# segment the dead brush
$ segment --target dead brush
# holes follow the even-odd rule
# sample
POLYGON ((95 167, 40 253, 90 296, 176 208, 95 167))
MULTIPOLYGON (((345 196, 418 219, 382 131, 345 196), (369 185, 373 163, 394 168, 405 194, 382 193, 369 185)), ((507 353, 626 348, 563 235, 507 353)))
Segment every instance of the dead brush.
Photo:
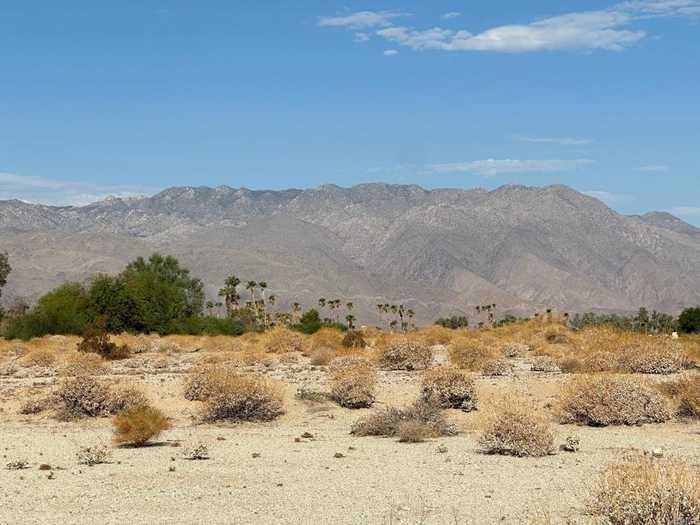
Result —
POLYGON ((478 340, 461 339, 453 341, 449 348, 449 355, 451 363, 455 366, 462 369, 475 372, 482 371, 485 365, 496 358, 500 354, 494 345, 478 340))
POLYGON ((521 358, 525 356, 529 352, 530 348, 527 344, 522 343, 513 341, 510 341, 503 344, 501 348, 501 352, 503 357, 510 358, 521 358))
POLYGON ((118 360, 128 358, 131 354, 129 347, 125 345, 119 346, 111 341, 106 328, 106 321, 103 317, 86 326, 83 340, 79 343, 77 348, 78 352, 87 353, 94 353, 108 360, 118 360))
POLYGON ((229 375, 221 382, 208 389, 210 393, 206 399, 202 414, 204 420, 211 422, 224 420, 231 421, 272 421, 284 413, 283 396, 281 386, 261 376, 250 374, 248 375, 229 375))
POLYGON ((482 375, 491 377, 504 376, 510 374, 513 370, 513 366, 507 359, 498 358, 486 361, 482 367, 482 375))
POLYGON ((101 375, 106 373, 108 369, 104 360, 99 355, 91 353, 86 354, 82 353, 71 353, 66 356, 65 360, 65 364, 59 371, 59 375, 68 376, 101 375))
POLYGON ((330 382, 330 397, 339 405, 345 408, 355 409, 362 408, 368 408, 374 404, 376 397, 375 393, 376 389, 377 377, 376 371, 372 368, 359 367, 347 369, 332 375, 330 382))
POLYGON ((697 468, 690 465, 685 461, 673 459, 664 460, 641 456, 637 456, 606 467, 593 489, 593 493, 587 505, 587 511, 605 523, 616 525, 700 525, 700 474, 697 468))
POLYGON ((109 392, 109 412, 113 414, 119 412, 131 410, 138 407, 145 406, 149 406, 149 401, 146 395, 138 388, 131 386, 114 388, 109 392))
POLYGON ((415 337, 427 346, 444 345, 448 345, 455 337, 455 331, 451 329, 436 325, 433 325, 422 328, 415 333, 415 337))
POLYGON ((208 399, 224 385, 227 379, 234 371, 226 367, 211 365, 204 365, 195 368, 186 377, 184 385, 184 398, 190 401, 204 401, 208 399))
POLYGON ((522 401, 504 400, 493 407, 490 414, 485 417, 482 425, 483 429, 478 443, 486 454, 509 455, 519 457, 539 457, 551 454, 555 451, 554 441, 555 437, 549 422, 544 416, 539 414, 536 408, 529 405, 522 401))
POLYGON ((58 417, 65 420, 82 417, 98 417, 110 414, 111 400, 109 388, 89 376, 78 376, 74 378, 64 381, 55 394, 57 413, 58 417))
POLYGON ((648 338, 643 341, 629 346, 622 350, 619 361, 621 370, 632 373, 655 374, 669 374, 678 372, 683 369, 686 357, 682 347, 671 340, 659 338, 648 338))
POLYGON ((675 381, 658 384, 658 387, 661 392, 671 399, 675 406, 675 411, 678 416, 682 418, 700 419, 700 376, 696 375, 691 376, 689 375, 675 381))
POLYGON ((303 350, 304 346, 304 339, 301 334, 284 327, 276 327, 263 334, 261 345, 264 352, 279 354, 287 352, 299 352, 303 350))
POLYGON ((114 442, 120 445, 142 446, 152 439, 171 427, 170 423, 163 413, 159 409, 149 406, 138 406, 119 413, 113 418, 114 434, 114 442))
POLYGON ((672 416, 667 402, 659 391, 634 377, 600 374, 601 375, 580 376, 570 381, 560 392, 558 412, 562 423, 575 423, 593 426, 624 425, 637 425, 645 423, 658 423, 667 421, 672 416))
POLYGON ((367 344, 361 331, 353 330, 349 330, 343 338, 341 343, 343 347, 347 348, 356 349, 361 349, 366 348, 367 344))
POLYGON ((380 348, 378 354, 378 361, 381 368, 388 370, 400 370, 413 371, 426 369, 431 365, 433 358, 433 353, 431 348, 414 340, 404 339, 404 340, 392 343, 388 346, 384 348, 380 348))
POLYGON ((37 366, 49 368, 55 364, 57 360, 56 352, 47 348, 40 348, 31 351, 21 358, 21 363, 25 366, 37 366))
POLYGON ((337 329, 324 327, 319 330, 310 336, 303 350, 305 355, 311 355, 316 350, 320 348, 326 348, 337 351, 343 347, 342 343, 344 336, 343 332, 337 329))
POLYGON ((424 401, 431 401, 443 408, 454 408, 466 411, 476 410, 477 398, 474 382, 470 376, 455 368, 440 367, 426 371, 422 377, 420 398, 424 401))
POLYGON ((550 373, 561 372, 555 360, 548 356, 535 356, 531 362, 531 371, 550 373))
POLYGON ((394 437, 398 435, 401 424, 411 421, 424 426, 427 430, 425 437, 451 436, 457 433, 455 426, 445 420, 437 403, 429 401, 419 400, 412 405, 401 408, 390 407, 382 409, 359 419, 352 425, 351 434, 359 436, 379 436, 394 437))
POLYGON ((335 358, 336 354, 335 350, 331 348, 323 346, 324 347, 319 347, 312 351, 310 355, 310 364, 316 366, 326 366, 335 358))

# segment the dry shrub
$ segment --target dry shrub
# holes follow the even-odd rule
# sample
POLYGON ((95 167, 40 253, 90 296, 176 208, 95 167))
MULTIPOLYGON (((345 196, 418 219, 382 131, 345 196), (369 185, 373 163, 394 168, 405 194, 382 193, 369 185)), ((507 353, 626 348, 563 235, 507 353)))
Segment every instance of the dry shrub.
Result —
POLYGON ((210 398, 216 391, 220 390, 233 371, 225 367, 212 365, 205 365, 196 368, 186 376, 184 387, 184 398, 190 401, 204 401, 210 398))
POLYGON ((288 352, 279 355, 278 359, 281 365, 282 364, 293 364, 298 362, 299 360, 299 354, 297 353, 288 352))
POLYGON ((119 413, 113 418, 114 434, 114 440, 117 444, 124 445, 142 446, 148 441, 171 427, 170 423, 163 413, 159 409, 149 406, 138 406, 119 413))
POLYGON ((373 371, 374 369, 373 365, 366 357, 355 355, 348 356, 338 357, 331 361, 328 370, 328 372, 331 377, 349 371, 357 369, 364 369, 373 371))
POLYGON ((336 352, 332 348, 326 347, 319 347, 312 351, 310 357, 310 364, 316 366, 323 366, 327 365, 335 358, 336 352))
POLYGON ((53 397, 45 397, 43 398, 34 398, 27 400, 20 405, 19 413, 25 415, 32 415, 40 413, 45 411, 51 408, 53 404, 53 397))
POLYGON ((537 356, 532 359, 531 366, 531 370, 534 371, 551 373, 554 372, 559 372, 560 370, 556 363, 554 359, 548 356, 537 356))
POLYGON ((55 394, 59 419, 70 419, 80 417, 95 417, 104 416, 110 413, 111 402, 110 391, 107 387, 89 376, 78 376, 74 378, 64 381, 55 394))
POLYGON ((76 454, 78 464, 83 465, 92 466, 105 463, 109 460, 110 452, 104 445, 91 446, 81 447, 76 454))
POLYGON ((696 375, 692 377, 688 376, 674 381, 660 384, 659 388, 662 392, 673 400, 676 406, 676 412, 678 416, 690 418, 700 419, 700 376, 696 375))
POLYGON ((346 348, 350 348, 359 349, 366 348, 367 344, 361 332, 360 331, 350 330, 345 335, 342 340, 342 346, 346 348))
POLYGON ((523 357, 527 354, 530 349, 528 345, 523 343, 516 342, 510 341, 502 345, 501 351, 503 356, 507 358, 519 358, 523 357))
POLYGON ((31 351, 21 359, 22 363, 26 366, 33 366, 50 367, 56 363, 56 352, 46 348, 39 348, 31 351))
POLYGON ((422 370, 428 368, 432 362, 433 356, 432 349, 416 341, 406 339, 402 341, 393 343, 379 351, 378 361, 381 367, 388 370, 409 370, 407 371, 422 370))
POLYGON ((398 441, 406 443, 419 443, 425 441, 425 439, 433 436, 433 431, 430 425, 420 421, 412 420, 409 420, 400 422, 397 431, 398 441))
POLYGON ((471 371, 481 371, 485 364, 497 357, 497 352, 492 345, 478 340, 459 339, 451 344, 449 350, 450 360, 454 366, 471 371))
POLYGON ((269 353, 274 353, 297 352, 302 350, 304 346, 304 340, 301 334, 284 327, 276 327, 263 334, 262 345, 264 352, 269 353))
POLYGON ((681 346, 670 340, 658 338, 647 338, 647 340, 624 349, 620 357, 620 368, 625 371, 633 373, 656 374, 669 374, 679 372, 683 368, 685 360, 685 355, 681 346))
POLYGON ((577 378, 571 381, 561 390, 559 411, 561 420, 564 423, 576 423, 594 426, 621 425, 634 425, 667 421, 670 417, 670 411, 666 401, 660 392, 635 378, 609 375, 592 375, 577 378))
POLYGON ((69 376, 94 375, 103 375, 107 370, 104 360, 99 355, 91 353, 86 354, 80 353, 73 353, 66 357, 66 364, 60 371, 62 375, 69 376))
POLYGON ((566 329, 562 326, 558 325, 551 325, 545 329, 543 336, 546 342, 550 344, 568 344, 570 341, 570 339, 566 329))
POLYGON ((109 413, 116 413, 133 409, 138 407, 150 405, 148 399, 142 391, 134 387, 129 386, 115 389, 110 392, 109 397, 109 413))
POLYGON ((615 370, 618 368, 619 358, 612 352, 600 351, 602 352, 594 352, 583 359, 582 364, 582 371, 589 373, 606 372, 615 370))
POLYGON ((203 412, 203 419, 207 421, 218 421, 222 420, 235 421, 270 421, 275 419, 284 412, 282 391, 280 387, 263 377, 255 375, 228 375, 225 380, 216 385, 211 394, 206 400, 203 412))
POLYGON ((583 371, 583 364, 581 360, 575 357, 568 356, 570 357, 565 357, 558 360, 557 363, 558 368, 564 373, 579 373, 583 371))
POLYGON ((106 319, 98 319, 95 323, 86 325, 84 339, 79 343, 77 348, 78 352, 87 353, 95 353, 108 360, 114 360, 125 359, 129 357, 131 352, 128 346, 114 344, 110 339, 106 329, 106 319))
POLYGON ((427 401, 431 400, 443 408, 458 408, 466 411, 470 411, 476 409, 477 396, 475 391, 474 382, 471 377, 457 369, 444 367, 427 370, 423 375, 421 387, 421 399, 427 401))
POLYGON ((588 511, 606 523, 613 525, 700 525, 700 475, 697 468, 692 467, 685 461, 673 459, 663 460, 640 456, 609 466, 605 469, 593 490, 593 495, 588 505, 588 511))
POLYGON ((310 336, 306 351, 309 354, 315 350, 323 347, 335 350, 342 348, 342 341, 344 336, 343 332, 337 329, 324 327, 319 330, 310 336))
POLYGON ((382 436, 393 437, 398 435, 400 424, 410 421, 416 422, 425 426, 429 431, 428 437, 456 435, 456 429, 453 425, 446 422, 437 403, 419 400, 411 406, 401 408, 389 407, 377 411, 358 420, 352 425, 351 434, 362 436, 382 436))
POLYGON ((353 409, 370 407, 374 403, 377 378, 376 372, 373 368, 364 366, 357 366, 355 367, 349 367, 335 373, 331 376, 330 387, 330 396, 337 404, 343 407, 353 409))
POLYGON ((429 346, 442 345, 446 345, 450 343, 455 336, 455 331, 438 325, 433 325, 422 328, 416 333, 415 337, 421 340, 425 344, 429 346))
POLYGON ((548 421, 542 416, 537 413, 536 408, 519 401, 504 401, 495 407, 494 411, 486 418, 483 431, 479 439, 479 444, 486 453, 524 457, 539 457, 551 454, 554 450, 554 434, 548 421))
POLYGON ((508 375, 513 369, 513 367, 509 361, 505 359, 493 359, 485 362, 482 368, 482 374, 486 376, 501 376, 508 375))

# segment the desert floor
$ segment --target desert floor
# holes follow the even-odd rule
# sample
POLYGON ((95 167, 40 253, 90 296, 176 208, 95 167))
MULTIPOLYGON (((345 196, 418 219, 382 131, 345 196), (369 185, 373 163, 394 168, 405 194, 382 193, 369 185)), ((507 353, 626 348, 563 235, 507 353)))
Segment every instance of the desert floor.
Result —
MULTIPOLYGON (((592 482, 605 464, 621 459, 628 451, 661 449, 664 455, 685 458, 690 464, 700 465, 700 423, 674 423, 636 427, 595 428, 556 424, 559 444, 568 436, 580 437, 581 451, 574 453, 562 451, 544 458, 518 458, 481 454, 477 443, 479 419, 488 408, 489 399, 517 395, 530 398, 535 406, 550 409, 566 374, 531 372, 523 361, 510 376, 476 379, 481 408, 476 412, 446 411, 461 432, 456 436, 429 440, 418 444, 401 444, 394 438, 354 437, 348 432, 354 420, 374 409, 348 410, 329 402, 302 401, 294 397, 298 386, 323 387, 326 373, 300 355, 296 363, 276 363, 249 367, 286 383, 286 414, 272 423, 213 425, 198 423, 199 402, 185 401, 182 394, 185 366, 178 365, 178 357, 170 357, 170 365, 153 369, 141 355, 136 362, 112 367, 105 379, 115 384, 140 386, 173 421, 173 428, 162 435, 157 443, 143 448, 122 448, 111 445, 112 427, 108 417, 61 423, 47 415, 19 415, 20 402, 30 396, 49 392, 61 379, 54 374, 17 373, 0 377, 0 524, 39 523, 208 523, 279 523, 348 524, 371 523, 590 523, 582 508, 592 482), (111 462, 90 467, 77 464, 76 453, 80 447, 103 443, 111 448, 111 462), (196 440, 208 444, 210 459, 196 461, 183 458, 182 448, 196 440), (26 469, 6 470, 5 463, 21 458, 29 462, 26 469)), ((381 371, 377 406, 408 404, 417 397, 420 373, 381 371)))

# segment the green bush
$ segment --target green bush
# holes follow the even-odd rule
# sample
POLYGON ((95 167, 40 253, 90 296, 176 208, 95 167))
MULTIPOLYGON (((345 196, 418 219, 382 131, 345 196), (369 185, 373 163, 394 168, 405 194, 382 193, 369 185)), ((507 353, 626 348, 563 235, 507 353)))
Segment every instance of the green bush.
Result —
POLYGON ((687 308, 681 313, 678 319, 678 327, 681 332, 686 333, 700 333, 700 307, 696 307, 694 308, 687 308))

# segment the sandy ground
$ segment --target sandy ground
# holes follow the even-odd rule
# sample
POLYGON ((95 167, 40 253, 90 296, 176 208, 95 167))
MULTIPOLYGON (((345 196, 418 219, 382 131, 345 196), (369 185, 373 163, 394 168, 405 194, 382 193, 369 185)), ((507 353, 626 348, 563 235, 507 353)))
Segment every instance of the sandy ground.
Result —
MULTIPOLYGON (((696 465, 700 465, 700 423, 674 423, 636 427, 594 428, 556 425, 559 444, 569 435, 580 437, 581 451, 534 459, 493 456, 480 453, 477 443, 479 419, 486 408, 470 413, 448 410, 448 417, 459 426, 460 435, 414 444, 398 443, 395 439, 350 436, 350 424, 369 410, 347 410, 330 403, 305 402, 293 398, 298 385, 323 386, 325 372, 302 362, 264 370, 287 383, 286 414, 272 424, 206 425, 197 423, 198 403, 182 399, 183 373, 141 374, 138 369, 109 377, 110 381, 143 386, 153 401, 173 419, 173 429, 163 434, 157 444, 141 448, 118 448, 111 445, 111 422, 106 418, 65 423, 43 415, 23 416, 16 413, 20 402, 30 391, 47 392, 59 379, 52 377, 0 377, 0 524, 41 523, 256 524, 469 523, 546 523, 532 518, 548 515, 550 523, 589 523, 581 510, 593 479, 605 464, 622 458, 627 451, 662 449, 665 456, 679 456, 696 465), (76 453, 80 447, 102 443, 111 447, 110 463, 89 467, 77 464, 76 453), (182 458, 183 446, 193 441, 207 442, 211 458, 200 462, 182 458), (30 463, 24 470, 6 470, 5 463, 22 458, 30 463), (51 465, 52 471, 38 469, 41 464, 51 465), (306 431, 314 437, 297 439, 306 431), (442 444, 448 451, 437 451, 442 444)), ((522 367, 512 377, 478 378, 477 387, 483 408, 492 397, 518 395, 528 397, 544 411, 553 401, 566 375, 529 372, 522 367)), ((382 372, 377 406, 411 403, 418 391, 418 373, 382 372)))

